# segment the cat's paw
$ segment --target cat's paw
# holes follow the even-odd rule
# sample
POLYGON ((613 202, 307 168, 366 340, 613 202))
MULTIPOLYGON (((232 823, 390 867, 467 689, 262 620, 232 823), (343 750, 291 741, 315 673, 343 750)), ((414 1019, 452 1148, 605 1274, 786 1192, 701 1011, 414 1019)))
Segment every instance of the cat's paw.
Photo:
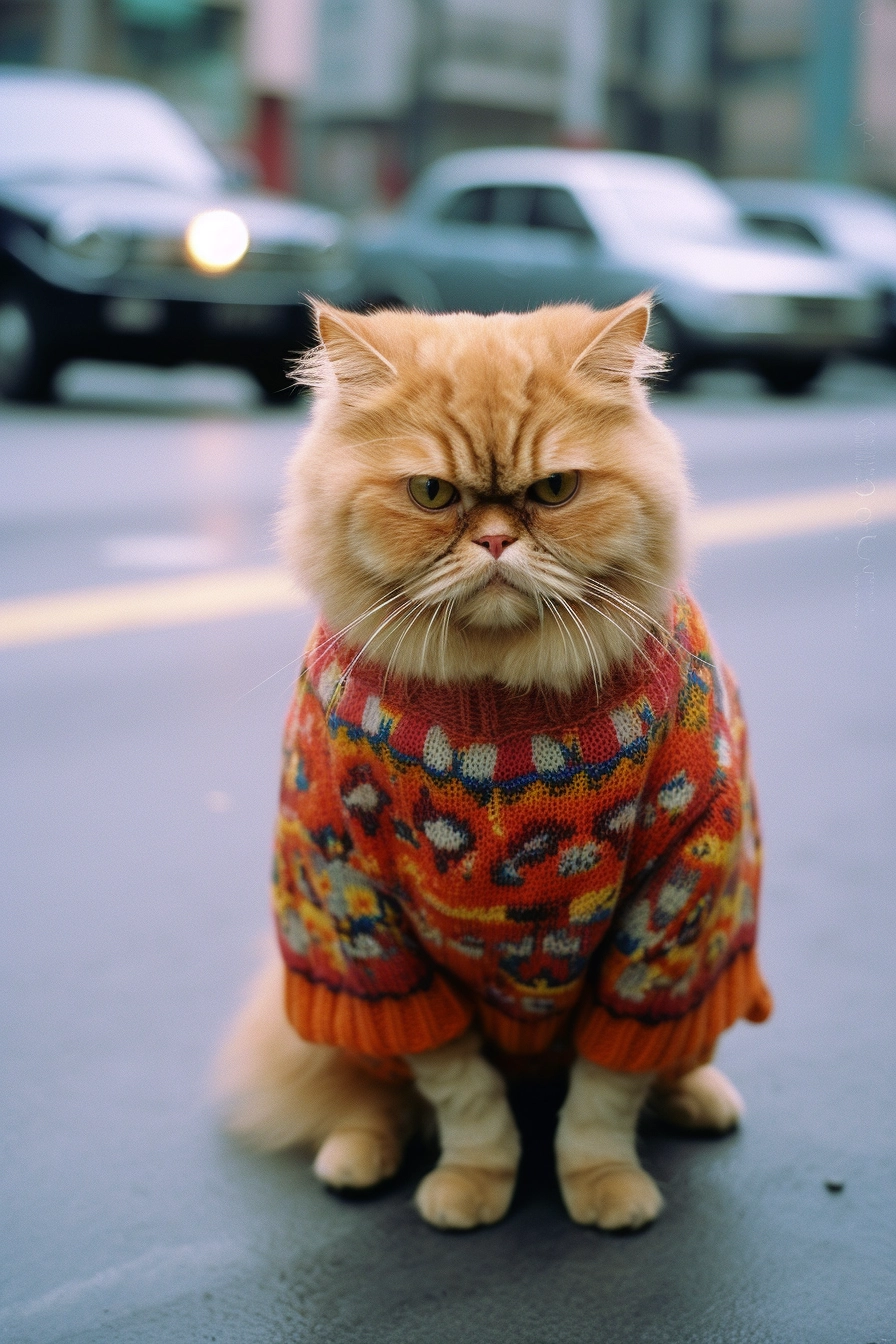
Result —
POLYGON ((440 1229, 468 1230, 480 1225, 495 1223, 505 1216, 512 1199, 516 1175, 515 1171, 500 1171, 471 1166, 447 1164, 436 1168, 426 1176, 417 1189, 415 1197, 416 1207, 425 1221, 440 1229))
POLYGON ((684 1075, 668 1087, 657 1085, 651 1097, 651 1104, 662 1118, 681 1128, 694 1131, 725 1133, 737 1127, 744 1111, 744 1102, 739 1092, 725 1075, 712 1065, 704 1065, 684 1075))
POLYGON ((343 1129, 330 1135, 319 1150, 314 1163, 314 1172, 323 1183, 335 1189, 360 1189, 373 1186, 394 1174, 401 1161, 401 1146, 393 1136, 364 1129, 343 1129))
POLYGON ((596 1226, 608 1232, 639 1228, 653 1221, 663 1208, 663 1199, 653 1179, 639 1167, 627 1163, 612 1162, 560 1175, 561 1189, 569 1216, 577 1223, 596 1226))

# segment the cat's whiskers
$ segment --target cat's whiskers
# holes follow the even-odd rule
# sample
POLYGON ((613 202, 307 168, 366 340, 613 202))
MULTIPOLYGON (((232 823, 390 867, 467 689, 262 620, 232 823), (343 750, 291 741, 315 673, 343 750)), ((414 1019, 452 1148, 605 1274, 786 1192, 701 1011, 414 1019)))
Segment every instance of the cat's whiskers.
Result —
POLYGON ((238 697, 234 703, 238 703, 262 687, 275 677, 287 670, 302 662, 304 655, 300 654, 299 656, 291 660, 286 664, 276 670, 268 676, 238 697))
POLYGON ((249 696, 280 674, 304 661, 309 668, 326 656, 350 629, 386 605, 399 599, 398 594, 386 598, 370 607, 336 633, 332 635, 315 647, 310 654, 301 654, 282 666, 237 698, 237 703, 249 696))
POLYGON ((456 600, 456 597, 447 598, 447 604, 445 608, 441 631, 440 642, 440 662, 442 675, 446 676, 447 637, 450 626, 450 620, 456 600))
POLYGON ((567 600, 558 595, 557 599, 569 613, 582 635, 590 661, 596 696, 599 698, 603 677, 596 651, 584 623, 567 600))
POLYGON ((434 597, 438 601, 446 600, 447 591, 455 581, 470 582, 467 567, 458 557, 453 555, 444 559, 449 562, 438 561, 429 568, 418 584, 406 582, 405 587, 409 594, 424 602, 431 602, 434 597))
POLYGON ((413 601, 409 599, 396 611, 388 615, 378 625, 372 634, 354 656, 346 669, 342 673, 335 686, 326 711, 328 715, 334 704, 339 691, 345 687, 354 668, 367 650, 391 622, 398 618, 410 607, 415 605, 413 601))
MULTIPOLYGON (((605 660, 598 657, 591 633, 575 609, 575 603, 581 603, 615 628, 630 642, 636 652, 641 648, 639 642, 632 634, 600 608, 585 600, 582 593, 583 577, 570 570, 560 561, 542 550, 536 553, 532 567, 544 591, 544 600, 549 601, 548 594, 557 602, 561 602, 576 623, 588 645, 589 656, 594 672, 595 659, 598 667, 598 685, 602 684, 603 675, 607 669, 605 660)), ((648 665, 654 667, 648 658, 648 665)))
POLYGON ((326 639, 313 651, 314 657, 319 661, 331 651, 351 629, 390 603, 400 600, 401 596, 400 590, 372 605, 337 632, 326 639))
POLYGON ((441 599, 434 607, 424 635, 423 643, 420 652, 419 659, 419 663, 421 670, 425 670, 426 662, 426 652, 433 624, 440 615, 445 604, 445 600, 441 599))
POLYGON ((564 643, 564 647, 570 650, 572 661, 577 661, 575 657, 575 645, 571 643, 571 635, 568 635, 565 621, 550 597, 543 595, 543 599, 546 605, 551 612, 557 625, 564 643))
MULTIPOLYGON (((410 613, 404 617, 401 623, 403 628, 393 648, 385 669, 382 684, 382 694, 385 695, 388 679, 395 659, 403 641, 422 612, 426 609, 425 604, 418 602, 410 613)), ((397 632, 398 627, 392 631, 393 637, 397 632)))
POLYGON ((665 639, 656 634, 657 624, 644 609, 615 590, 594 580, 590 580, 588 585, 601 596, 613 601, 619 607, 629 608, 630 618, 634 620, 636 615, 641 617, 650 624, 640 626, 651 637, 664 648, 668 650, 668 642, 673 643, 688 657, 711 667, 711 660, 689 649, 664 628, 665 639))
MULTIPOLYGON (((603 619, 616 628, 632 646, 632 658, 640 656, 654 675, 658 674, 659 668, 647 652, 643 642, 634 635, 632 631, 617 621, 605 610, 589 602, 584 597, 580 597, 582 604, 589 607, 603 619)), ((630 614, 616 607, 618 614, 631 620, 630 614)), ((664 651, 668 652, 664 645, 664 651)))
POLYGON ((576 597, 579 589, 577 576, 564 565, 553 557, 548 557, 542 550, 530 558, 530 565, 532 573, 540 582, 550 582, 554 584, 554 591, 558 591, 558 586, 562 583, 563 595, 568 598, 576 597))
POLYGON ((585 585, 589 591, 612 602, 618 607, 625 610, 640 626, 647 633, 656 636, 658 622, 646 611, 631 599, 620 593, 616 589, 592 579, 585 579, 585 585))
POLYGON ((674 596, 681 591, 680 587, 670 587, 647 578, 639 572, 635 573, 632 569, 606 562, 602 562, 602 570, 610 570, 636 582, 662 591, 674 596))
MULTIPOLYGON (((580 595, 578 600, 612 625, 629 640, 635 653, 639 653, 646 663, 652 673, 656 674, 659 669, 647 653, 642 641, 636 638, 631 631, 612 618, 606 610, 587 600, 584 596, 580 595)), ((600 593, 604 600, 612 603, 619 614, 650 635, 659 642, 664 652, 669 653, 666 644, 661 640, 647 627, 643 626, 634 618, 630 612, 614 603, 610 595, 606 593, 600 593)))

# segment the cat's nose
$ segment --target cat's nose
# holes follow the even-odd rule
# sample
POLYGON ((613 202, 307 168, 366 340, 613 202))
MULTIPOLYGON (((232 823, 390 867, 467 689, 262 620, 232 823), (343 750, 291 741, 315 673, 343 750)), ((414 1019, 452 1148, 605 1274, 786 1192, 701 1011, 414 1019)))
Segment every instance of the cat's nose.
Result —
POLYGON ((497 560, 506 548, 517 539, 511 536, 510 535, 485 535, 475 539, 475 544, 479 545, 489 550, 492 557, 497 560))

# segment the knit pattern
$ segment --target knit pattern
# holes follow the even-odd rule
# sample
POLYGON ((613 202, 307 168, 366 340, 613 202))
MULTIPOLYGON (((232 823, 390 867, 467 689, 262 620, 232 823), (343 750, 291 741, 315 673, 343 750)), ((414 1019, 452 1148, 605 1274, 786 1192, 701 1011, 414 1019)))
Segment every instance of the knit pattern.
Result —
POLYGON ((743 720, 733 679, 716 656, 695 603, 684 593, 675 599, 670 638, 597 698, 592 685, 565 699, 514 693, 493 684, 444 689, 424 682, 382 684, 382 668, 359 663, 346 678, 349 657, 320 625, 311 638, 287 722, 273 889, 280 944, 287 969, 287 1011, 300 1034, 379 1058, 415 1052, 450 1040, 473 1020, 503 1050, 533 1055, 575 1032, 576 1048, 597 1062, 620 1068, 670 1067, 686 1058, 705 1058, 717 1034, 741 1015, 761 1021, 771 1005, 754 958, 760 863, 759 837, 743 720))

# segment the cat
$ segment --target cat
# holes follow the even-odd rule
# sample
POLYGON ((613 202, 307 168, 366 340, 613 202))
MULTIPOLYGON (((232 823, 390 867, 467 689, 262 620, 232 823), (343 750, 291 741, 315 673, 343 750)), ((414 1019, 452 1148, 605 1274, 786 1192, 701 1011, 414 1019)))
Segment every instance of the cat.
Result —
POLYGON ((315 1174, 332 1188, 366 1188, 395 1173, 413 1130, 434 1115, 442 1155, 416 1191, 417 1210, 434 1227, 461 1229, 496 1222, 509 1210, 521 1151, 505 1078, 522 1060, 571 1071, 556 1134, 557 1171, 566 1208, 576 1222, 609 1230, 642 1227, 660 1214, 663 1196, 637 1158, 635 1128, 645 1102, 683 1128, 723 1132, 737 1125, 744 1104, 732 1083, 710 1063, 717 1036, 739 1017, 761 1022, 771 1009, 754 950, 760 855, 753 791, 737 692, 683 583, 689 491, 677 439, 652 413, 645 385, 661 360, 645 343, 651 300, 643 295, 607 312, 576 303, 520 314, 351 313, 316 304, 319 343, 299 371, 314 390, 311 417, 290 469, 280 540, 293 572, 321 604, 287 725, 273 895, 281 954, 267 964, 220 1055, 219 1076, 231 1130, 264 1150, 302 1143, 315 1150, 315 1174))

